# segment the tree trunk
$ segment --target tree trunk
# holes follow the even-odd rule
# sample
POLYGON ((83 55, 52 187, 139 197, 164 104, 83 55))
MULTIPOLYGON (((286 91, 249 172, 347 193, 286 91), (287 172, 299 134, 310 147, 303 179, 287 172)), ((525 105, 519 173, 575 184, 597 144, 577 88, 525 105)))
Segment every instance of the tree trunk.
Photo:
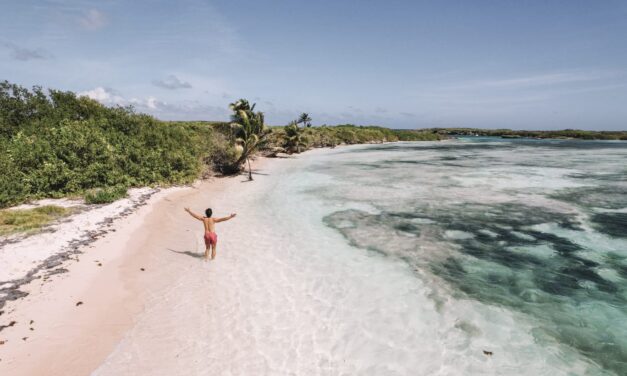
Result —
POLYGON ((235 163, 236 167, 238 167, 238 168, 243 164, 245 164, 249 156, 248 149, 247 150, 246 146, 242 152, 242 154, 235 163))
POLYGON ((249 181, 252 181, 253 180, 251 167, 250 163, 250 159, 248 157, 247 159, 249 171, 249 181))

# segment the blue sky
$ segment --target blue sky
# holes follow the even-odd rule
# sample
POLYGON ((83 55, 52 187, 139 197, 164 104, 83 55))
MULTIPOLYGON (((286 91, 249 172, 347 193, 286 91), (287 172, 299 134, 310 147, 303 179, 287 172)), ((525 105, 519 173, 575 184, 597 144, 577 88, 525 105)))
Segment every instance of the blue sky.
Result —
POLYGON ((161 119, 200 120, 228 119, 227 104, 242 96, 257 103, 271 125, 285 124, 303 111, 311 114, 315 125, 344 123, 375 124, 398 128, 458 126, 528 129, 557 129, 566 128, 627 130, 627 1, 341 1, 258 1, 196 0, 168 1, 0 0, 0 78, 27 86, 37 85, 79 92, 110 105, 132 105, 161 119))

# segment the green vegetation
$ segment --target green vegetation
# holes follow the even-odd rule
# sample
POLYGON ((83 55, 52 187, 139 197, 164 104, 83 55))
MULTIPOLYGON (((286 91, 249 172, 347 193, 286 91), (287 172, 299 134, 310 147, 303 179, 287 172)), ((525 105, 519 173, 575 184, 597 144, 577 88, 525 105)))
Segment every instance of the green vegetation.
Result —
POLYGON ((89 204, 103 204, 110 203, 122 198, 126 197, 127 193, 127 189, 124 187, 107 187, 105 188, 100 188, 87 191, 85 195, 85 202, 89 204))
POLYGON ((393 130, 381 127, 348 125, 311 127, 311 116, 303 112, 297 122, 286 127, 266 127, 263 112, 255 111, 255 105, 243 99, 229 105, 233 112, 231 122, 172 122, 160 121, 148 115, 136 113, 131 107, 106 107, 94 100, 65 91, 47 90, 37 87, 29 89, 5 81, 0 83, 0 201, 0 208, 44 197, 84 196, 89 203, 105 203, 124 197, 128 188, 155 185, 185 184, 211 173, 229 174, 238 173, 255 153, 282 150, 296 153, 315 147, 332 147, 342 144, 370 143, 390 141, 436 140, 440 138, 437 133, 405 130, 393 130))
POLYGON ((183 184, 212 173, 229 174, 238 173, 247 163, 249 180, 253 180, 249 159, 256 153, 274 154, 278 152, 299 153, 311 148, 334 147, 338 145, 403 141, 431 141, 458 135, 472 135, 512 137, 604 139, 627 139, 627 132, 598 132, 573 130, 553 131, 514 131, 505 129, 487 130, 464 128, 438 128, 418 130, 396 130, 375 126, 359 126, 348 124, 333 126, 311 126, 312 119, 308 113, 303 113, 287 126, 266 127, 263 112, 255 111, 255 106, 243 98, 229 105, 233 113, 230 122, 172 122, 160 121, 148 115, 136 113, 131 107, 106 107, 94 100, 72 93, 35 87, 30 90, 5 81, 0 83, 0 198, 0 208, 18 204, 32 199, 82 195, 88 203, 108 203, 125 196, 128 188, 141 186, 183 184))
POLYGON ((51 205, 32 209, 14 210, 0 210, 0 236, 4 236, 20 232, 31 232, 35 231, 57 219, 70 214, 72 210, 67 208, 51 205))
POLYGON ((234 169, 239 169, 239 167, 244 161, 248 162, 249 172, 249 180, 253 180, 252 173, 250 166, 250 156, 266 143, 266 137, 270 131, 265 125, 263 112, 254 112, 255 104, 251 106, 248 101, 244 99, 240 99, 229 106, 234 113, 231 118, 232 122, 231 125, 234 130, 235 142, 239 152, 241 153, 235 164, 234 169))
POLYGON ((456 128, 433 128, 422 130, 424 131, 446 136, 470 135, 471 136, 490 136, 508 138, 539 138, 544 139, 548 138, 563 139, 607 140, 627 140, 627 131, 590 131, 570 129, 550 131, 533 131, 521 130, 499 129, 456 128))
POLYGON ((283 138, 284 139, 283 148, 289 153, 299 153, 303 150, 308 147, 307 139, 304 134, 305 133, 303 128, 300 128, 296 122, 292 122, 287 126, 283 129, 285 134, 283 138))
POLYGON ((302 113, 296 122, 296 124, 301 124, 302 122, 303 126, 305 126, 309 128, 312 124, 311 125, 312 118, 306 113, 302 113))
POLYGON ((189 183, 201 175, 213 162, 231 164, 236 152, 225 141, 226 136, 217 134, 213 127, 191 123, 168 123, 159 121, 148 115, 136 114, 132 108, 106 107, 86 97, 77 97, 74 93, 51 90, 46 93, 36 86, 32 91, 6 82, 0 82, 0 180, 0 208, 38 198, 83 194, 88 190, 96 188, 145 186, 157 184, 189 183))
MULTIPOLYGON (((379 143, 383 142, 406 141, 436 141, 444 138, 437 133, 411 130, 395 130, 387 128, 375 126, 359 126, 348 124, 343 125, 331 126, 323 126, 300 129, 298 136, 305 144, 302 150, 310 148, 329 147, 334 147, 338 145, 347 144, 379 143)), ((295 152, 293 147, 295 143, 289 139, 296 136, 293 128, 295 123, 293 123, 285 127, 273 127, 270 137, 270 145, 276 147, 283 147, 289 152, 295 152)))

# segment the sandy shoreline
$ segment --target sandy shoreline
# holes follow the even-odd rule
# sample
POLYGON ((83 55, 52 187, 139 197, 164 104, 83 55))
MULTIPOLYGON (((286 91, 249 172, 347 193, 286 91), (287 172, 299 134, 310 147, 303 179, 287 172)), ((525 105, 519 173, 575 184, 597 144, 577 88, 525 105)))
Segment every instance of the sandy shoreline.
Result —
MULTIPOLYGON (((100 365, 126 332, 133 326, 134 318, 144 307, 145 303, 175 279, 181 271, 181 259, 198 262, 191 250, 183 250, 184 258, 177 250, 181 241, 189 243, 198 236, 197 224, 182 210, 185 205, 201 210, 211 198, 227 189, 240 185, 246 179, 242 175, 205 181, 194 187, 165 190, 147 199, 146 204, 127 217, 120 218, 109 224, 106 234, 102 233, 91 243, 77 246, 82 253, 73 261, 64 263, 67 272, 44 278, 34 278, 19 289, 28 293, 27 297, 7 301, 0 316, 0 325, 7 325, 0 333, 0 374, 15 375, 88 375, 100 365), (163 244, 170 242, 169 252, 163 252, 163 244)), ((252 169, 257 170, 268 162, 261 158, 252 169)), ((17 273, 5 274, 9 277, 20 275, 21 269, 17 273)), ((201 251, 202 245, 198 242, 195 250, 201 251)), ((22 247, 21 252, 29 251, 29 247, 22 247)), ((255 183, 249 185, 252 190, 255 183)))
MULTIPOLYGON (((504 374, 513 372, 534 375, 550 369, 553 374, 583 374, 588 366, 567 349, 545 338, 539 347, 531 323, 515 312, 452 295, 445 284, 398 257, 367 249, 372 242, 387 241, 387 234, 369 226, 353 226, 350 219, 329 225, 328 219, 356 211, 377 214, 377 208, 367 203, 382 192, 379 186, 366 184, 355 190, 354 183, 358 172, 344 169, 342 164, 360 158, 367 163, 378 150, 366 154, 318 150, 296 158, 277 159, 256 167, 255 183, 247 182, 245 176, 221 179, 167 194, 114 224, 116 231, 96 241, 68 270, 48 283, 33 282, 31 295, 15 302, 14 310, 0 317, 0 323, 15 320, 17 324, 0 332, 0 340, 9 340, 0 347, 0 375, 80 375, 107 376, 130 375, 313 375, 392 374, 399 375, 504 374), (239 213, 234 220, 218 225, 219 246, 216 261, 205 263, 201 259, 204 246, 200 224, 182 210, 187 206, 199 211, 211 206, 217 216, 239 213), (353 243, 342 231, 364 231, 365 242, 353 243), (342 170, 331 171, 336 161, 342 170)), ((401 234, 399 245, 417 246, 401 234)), ((418 247, 424 254, 443 250, 418 247)), ((403 185, 393 187, 396 193, 406 189, 403 185)))
POLYGON ((432 372, 433 364, 416 364, 415 351, 437 359, 441 355, 419 340, 406 348, 393 350, 388 345, 395 338, 437 329, 425 328, 418 316, 408 320, 398 309, 417 311, 425 302, 423 296, 415 296, 416 286, 405 263, 398 261, 379 262, 367 253, 348 251, 351 247, 337 231, 321 226, 322 206, 304 205, 299 191, 310 189, 307 179, 293 174, 326 150, 314 150, 299 158, 260 159, 255 165, 255 183, 247 182, 243 175, 204 182, 199 185, 156 196, 132 215, 115 221, 110 232, 89 245, 79 262, 68 263, 68 271, 45 283, 36 279, 28 285, 29 296, 9 303, 0 323, 17 322, 0 333, 0 374, 21 375, 183 375, 214 374, 353 374, 361 370, 375 371, 386 356, 403 357, 403 367, 432 372), (204 247, 200 225, 182 210, 187 206, 199 211, 208 206, 219 216, 238 213, 237 219, 220 225, 218 255, 214 262, 204 263, 201 258, 204 247), (368 336, 373 326, 386 325, 387 329, 377 338, 368 336), (366 343, 384 357, 373 357, 359 351, 366 343), (389 329, 385 323, 396 322, 401 316, 407 327, 389 329), (403 300, 403 305, 392 310, 384 308, 393 306, 403 300), (379 302, 376 310, 371 309, 370 302, 379 302))
MULTIPOLYGON (((178 278, 184 268, 196 265, 204 246, 196 224, 181 208, 189 206, 199 211, 208 205, 218 207, 217 216, 237 210, 237 205, 228 205, 221 211, 222 201, 233 202, 255 199, 260 188, 258 182, 246 183, 246 173, 238 176, 216 178, 196 183, 192 186, 163 189, 139 189, 127 199, 99 208, 79 212, 45 232, 19 240, 6 242, 0 249, 0 292, 15 295, 5 299, 0 316, 0 374, 23 375, 85 375, 95 371, 135 323, 135 319, 152 299, 178 278)), ((294 159, 288 155, 278 158, 259 158, 253 162, 253 174, 257 174, 256 179, 276 182, 276 178, 268 178, 266 171, 294 159)), ((323 153, 325 149, 313 149, 308 154, 323 153)), ((237 232, 238 221, 233 221, 233 226, 237 232)))

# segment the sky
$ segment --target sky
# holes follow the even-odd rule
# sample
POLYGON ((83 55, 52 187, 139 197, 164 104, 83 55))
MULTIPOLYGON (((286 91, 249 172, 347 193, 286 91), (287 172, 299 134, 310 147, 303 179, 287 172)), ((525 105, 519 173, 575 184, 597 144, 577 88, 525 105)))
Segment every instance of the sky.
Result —
POLYGON ((0 0, 0 78, 16 84, 75 91, 109 105, 132 105, 138 110, 165 120, 228 120, 228 103, 246 97, 265 113, 270 125, 284 125, 304 111, 310 114, 314 125, 351 123, 395 128, 470 127, 526 129, 556 129, 627 130, 627 1, 555 1, 449 1, 249 0, 136 0, 132 1, 38 0, 0 0))

